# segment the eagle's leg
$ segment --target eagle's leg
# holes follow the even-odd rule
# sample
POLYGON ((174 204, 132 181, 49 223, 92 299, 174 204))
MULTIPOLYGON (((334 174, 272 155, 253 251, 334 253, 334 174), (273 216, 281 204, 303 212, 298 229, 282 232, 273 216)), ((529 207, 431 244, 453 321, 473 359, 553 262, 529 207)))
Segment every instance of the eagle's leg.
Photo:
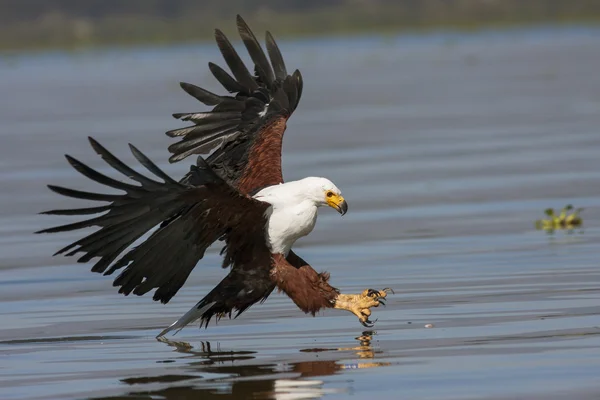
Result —
POLYGON ((370 308, 377 307, 381 304, 385 305, 384 300, 388 294, 394 291, 388 288, 382 290, 366 289, 360 294, 343 294, 336 288, 329 285, 329 273, 318 273, 305 261, 291 250, 286 259, 281 255, 273 255, 274 267, 270 273, 278 288, 286 293, 302 311, 314 315, 320 310, 326 308, 332 308, 346 310, 353 313, 365 327, 372 327, 374 322, 369 320, 371 313, 370 308))
POLYGON ((366 289, 360 294, 338 294, 335 299, 334 308, 349 311, 356 315, 363 326, 367 327, 371 327, 374 325, 374 321, 370 321, 371 312, 370 308, 377 307, 381 304, 385 306, 384 300, 388 293, 393 293, 393 290, 386 288, 379 291, 372 289, 366 289))

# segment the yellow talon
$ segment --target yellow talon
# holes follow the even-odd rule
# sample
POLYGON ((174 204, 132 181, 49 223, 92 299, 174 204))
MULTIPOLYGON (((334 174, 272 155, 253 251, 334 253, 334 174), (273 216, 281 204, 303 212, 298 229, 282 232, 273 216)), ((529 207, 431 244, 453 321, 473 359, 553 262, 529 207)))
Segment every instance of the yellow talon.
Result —
POLYGON ((370 308, 377 307, 381 304, 385 305, 384 299, 386 298, 388 292, 393 293, 391 289, 387 288, 382 290, 366 289, 360 294, 339 294, 336 298, 334 308, 346 310, 351 312, 357 316, 362 325, 369 328, 374 325, 374 321, 370 321, 369 318, 372 313, 370 308))

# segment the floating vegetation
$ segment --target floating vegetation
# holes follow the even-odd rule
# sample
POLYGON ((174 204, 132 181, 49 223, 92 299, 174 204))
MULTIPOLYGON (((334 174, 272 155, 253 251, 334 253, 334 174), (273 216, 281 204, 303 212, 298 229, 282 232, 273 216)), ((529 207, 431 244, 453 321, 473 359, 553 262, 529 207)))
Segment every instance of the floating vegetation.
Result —
POLYGON ((549 208, 545 210, 545 214, 550 218, 546 219, 536 220, 535 225, 536 229, 548 231, 548 233, 552 233, 556 230, 564 230, 571 231, 582 226, 583 222, 582 218, 580 215, 584 208, 573 209, 575 208, 569 204, 562 208, 560 214, 556 214, 553 208, 549 208))

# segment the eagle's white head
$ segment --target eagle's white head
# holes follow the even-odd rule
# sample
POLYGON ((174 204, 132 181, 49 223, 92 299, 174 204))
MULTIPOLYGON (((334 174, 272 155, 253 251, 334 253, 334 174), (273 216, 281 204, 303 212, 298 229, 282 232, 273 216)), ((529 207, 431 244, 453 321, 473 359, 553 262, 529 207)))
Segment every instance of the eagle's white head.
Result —
POLYGON ((337 210, 340 214, 344 215, 347 211, 348 208, 345 200, 341 194, 341 190, 328 179, 320 177, 309 177, 296 181, 299 189, 307 197, 312 199, 317 207, 324 206, 329 206, 337 210))
POLYGON ((347 212, 348 208, 347 204, 341 193, 340 189, 332 182, 328 179, 321 177, 309 177, 302 179, 268 187, 260 191, 254 196, 256 199, 268 202, 272 204, 276 207, 281 206, 289 206, 302 203, 312 203, 315 207, 328 206, 333 208, 343 215, 347 212))

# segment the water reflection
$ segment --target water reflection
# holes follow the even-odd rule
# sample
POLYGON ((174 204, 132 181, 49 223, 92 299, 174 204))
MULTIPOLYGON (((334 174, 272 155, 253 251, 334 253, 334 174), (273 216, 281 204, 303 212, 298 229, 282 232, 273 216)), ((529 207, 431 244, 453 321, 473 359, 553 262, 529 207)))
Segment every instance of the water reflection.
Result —
MULTIPOLYGON (((169 340, 163 337, 158 340, 173 348, 176 352, 185 354, 185 373, 174 373, 157 376, 147 376, 124 378, 121 382, 132 387, 126 394, 112 397, 95 398, 99 400, 140 399, 160 398, 165 399, 184 399, 191 398, 214 399, 245 399, 249 398, 280 399, 304 399, 319 398, 328 393, 345 392, 348 388, 324 388, 324 381, 312 379, 308 380, 302 379, 336 374, 342 370, 372 368, 391 365, 387 362, 350 362, 354 358, 373 360, 382 350, 372 348, 373 331, 367 331, 357 338, 358 346, 334 348, 313 348, 299 350, 304 353, 319 353, 326 352, 332 355, 329 359, 279 363, 251 363, 257 358, 254 351, 222 351, 219 345, 214 346, 209 342, 201 342, 196 348, 187 342, 169 340)), ((163 364, 172 360, 163 360, 163 364)))
MULTIPOLYGON (((355 338, 359 343, 359 345, 354 347, 347 347, 326 349, 322 348, 302 349, 301 352, 317 352, 336 351, 340 352, 347 351, 353 351, 358 357, 362 359, 367 358, 374 358, 376 354, 383 353, 378 349, 374 349, 371 344, 372 338, 375 333, 374 331, 364 331, 362 335, 355 338)), ((366 365, 366 363, 361 363, 361 365, 366 365)))

